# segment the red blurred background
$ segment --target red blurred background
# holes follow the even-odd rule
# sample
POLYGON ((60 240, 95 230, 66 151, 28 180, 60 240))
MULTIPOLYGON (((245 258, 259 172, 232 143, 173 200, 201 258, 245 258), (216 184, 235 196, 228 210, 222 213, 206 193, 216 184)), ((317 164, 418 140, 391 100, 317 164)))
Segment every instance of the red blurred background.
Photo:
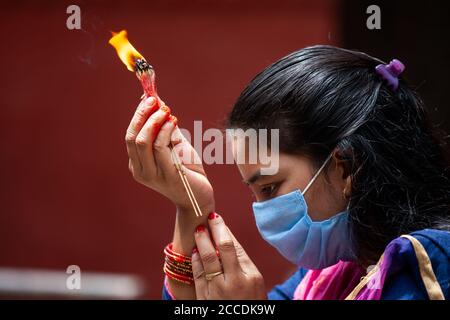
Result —
MULTIPOLYGON (((203 121, 203 130, 221 127, 237 96, 254 75, 271 63, 294 50, 313 44, 331 44, 364 51, 387 61, 396 57, 407 65, 405 75, 424 98, 435 122, 450 131, 450 109, 445 106, 449 93, 450 49, 447 39, 450 32, 450 3, 443 0, 430 2, 353 0, 248 0, 192 1, 173 0, 133 1, 104 1, 41 1, 3 2, 0 6, 0 34, 3 44, 0 53, 0 107, 0 297, 52 296, 51 292, 39 288, 42 273, 14 274, 14 270, 53 270, 63 281, 67 276, 66 267, 77 264, 85 274, 137 275, 145 287, 137 297, 160 299, 162 283, 163 248, 172 238, 175 208, 169 201, 134 181, 128 171, 128 160, 124 143, 125 131, 141 95, 141 88, 133 73, 127 71, 108 42, 110 31, 128 30, 130 40, 157 70, 158 92, 178 118, 180 126, 192 131, 195 119, 203 121), (381 6, 382 30, 370 30, 366 28, 367 8, 371 3, 381 6), (67 30, 67 6, 75 4, 81 8, 81 30, 67 30), (5 290, 5 282, 10 288, 33 285, 37 292, 14 292, 5 290)), ((217 207, 264 276, 268 289, 285 278, 295 269, 260 237, 255 226, 251 209, 252 198, 234 165, 210 165, 205 168, 215 189, 217 207)), ((56 297, 64 297, 66 289, 59 281, 62 289, 56 297)), ((120 287, 122 282, 117 280, 108 290, 120 287)))
MULTIPOLYGON (((194 120, 203 120, 203 129, 221 126, 239 93, 255 74, 271 63, 294 50, 313 44, 339 44, 340 31, 337 22, 337 1, 249 1, 244 4, 238 1, 123 1, 119 4, 105 1, 80 1, 82 30, 66 29, 67 8, 72 2, 32 2, 2 4, 0 13, 3 48, 1 52, 1 120, 0 266, 5 267, 59 270, 64 273, 68 265, 78 265, 83 272, 108 272, 140 275, 146 284, 142 298, 161 298, 163 247, 171 240, 174 221, 174 206, 156 193, 136 183, 129 174, 127 167, 128 160, 124 142, 125 131, 141 94, 141 88, 134 75, 127 71, 107 42, 111 31, 128 30, 130 40, 156 69, 159 92, 178 118, 180 127, 192 130, 194 120)), ((213 165, 205 167, 215 189, 217 208, 265 277, 268 288, 286 278, 294 269, 263 241, 256 230, 251 209, 252 198, 234 165, 213 165)))

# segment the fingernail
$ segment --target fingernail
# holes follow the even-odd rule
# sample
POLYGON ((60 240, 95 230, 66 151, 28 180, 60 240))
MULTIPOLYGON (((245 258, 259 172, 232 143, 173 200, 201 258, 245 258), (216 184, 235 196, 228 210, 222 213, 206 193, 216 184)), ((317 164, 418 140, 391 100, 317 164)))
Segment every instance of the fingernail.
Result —
POLYGON ((208 215, 208 219, 211 220, 215 219, 219 217, 219 213, 218 215, 216 212, 212 212, 208 215))
POLYGON ((175 125, 173 126, 177 126, 178 119, 176 119, 178 118, 172 115, 170 115, 170 121, 175 125))
POLYGON ((196 231, 197 233, 205 231, 205 226, 203 225, 199 225, 196 229, 196 231))
POLYGON ((165 105, 160 108, 163 112, 170 113, 171 111, 169 107, 165 105))
POLYGON ((150 106, 154 104, 155 102, 155 98, 151 96, 149 97, 145 100, 145 104, 150 106))
POLYGON ((192 251, 192 254, 198 253, 198 251, 197 247, 194 247, 192 251))

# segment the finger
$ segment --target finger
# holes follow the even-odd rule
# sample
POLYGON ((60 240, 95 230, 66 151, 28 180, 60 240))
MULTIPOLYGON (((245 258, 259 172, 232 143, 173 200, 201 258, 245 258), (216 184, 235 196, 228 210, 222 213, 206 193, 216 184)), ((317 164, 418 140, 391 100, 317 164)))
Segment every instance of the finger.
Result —
POLYGON ((134 171, 143 169, 139 159, 136 147, 135 141, 139 132, 147 119, 156 109, 155 99, 152 97, 150 97, 145 100, 141 101, 137 108, 127 129, 125 138, 127 151, 133 170, 134 171))
POLYGON ((136 148, 138 156, 142 165, 143 172, 144 171, 149 168, 154 168, 155 166, 153 150, 153 143, 161 127, 167 119, 169 114, 170 109, 162 107, 152 114, 145 123, 136 138, 136 148))
POLYGON ((154 154, 155 160, 157 164, 164 172, 173 168, 172 153, 170 146, 171 144, 171 136, 176 124, 176 118, 170 114, 169 120, 164 123, 159 132, 153 144, 154 154))
POLYGON ((132 135, 136 136, 139 132, 143 125, 150 115, 158 109, 158 105, 156 103, 156 99, 153 97, 148 97, 142 100, 141 100, 139 104, 134 113, 127 131, 129 131, 132 135))
POLYGON ((249 274, 259 274, 258 270, 245 251, 242 246, 235 237, 229 228, 227 227, 228 230, 233 240, 235 247, 237 258, 239 262, 241 268, 244 273, 249 274))
MULTIPOLYGON (((203 225, 199 225, 195 233, 195 240, 198 251, 206 274, 216 273, 223 270, 219 259, 216 253, 216 250, 211 240, 208 230, 203 225)), ((221 275, 215 276, 212 280, 216 281, 218 279, 223 279, 223 274, 221 275)))
POLYGON ((133 166, 133 164, 130 158, 129 160, 128 165, 129 171, 133 174, 131 175, 135 176, 135 170, 136 170, 133 166))
POLYGON ((225 277, 230 276, 237 275, 239 271, 241 271, 235 248, 235 245, 230 233, 222 217, 213 211, 208 217, 208 221, 211 232, 214 242, 217 246, 219 250, 220 254, 220 260, 221 260, 225 276, 225 277))
POLYGON ((182 162, 187 167, 191 169, 202 164, 201 158, 191 144, 186 138, 181 131, 178 126, 177 126, 173 132, 171 138, 171 142, 174 147, 174 150, 178 155, 182 162))
POLYGON ((192 267, 193 275, 195 286, 196 296, 198 300, 205 300, 207 296, 208 292, 208 288, 207 281, 205 277, 205 273, 201 259, 199 254, 197 248, 194 248, 191 259, 192 259, 192 267))
MULTIPOLYGON (((185 136, 182 133, 178 126, 176 126, 176 128, 173 132, 171 137, 171 141, 172 145, 176 146, 178 144, 182 142, 187 140, 185 136)), ((176 119, 176 123, 178 122, 176 119)))

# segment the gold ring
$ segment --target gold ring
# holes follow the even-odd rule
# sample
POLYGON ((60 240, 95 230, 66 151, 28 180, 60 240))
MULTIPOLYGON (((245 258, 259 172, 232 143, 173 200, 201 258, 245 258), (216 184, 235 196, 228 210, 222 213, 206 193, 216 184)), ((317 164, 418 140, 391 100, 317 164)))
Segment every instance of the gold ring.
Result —
POLYGON ((221 275, 219 274, 223 274, 223 271, 219 271, 217 272, 205 274, 205 277, 207 281, 211 281, 213 277, 214 278, 216 276, 221 275))

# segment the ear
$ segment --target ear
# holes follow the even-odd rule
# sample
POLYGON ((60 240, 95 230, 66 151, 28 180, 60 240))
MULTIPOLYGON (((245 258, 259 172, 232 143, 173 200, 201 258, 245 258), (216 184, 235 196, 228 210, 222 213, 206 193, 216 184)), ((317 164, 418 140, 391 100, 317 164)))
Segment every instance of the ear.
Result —
POLYGON ((341 186, 343 191, 343 195, 346 199, 350 197, 351 189, 351 182, 350 167, 349 158, 345 157, 341 150, 337 149, 333 151, 333 157, 336 168, 335 168, 339 174, 339 178, 341 186))
POLYGON ((342 179, 347 179, 350 175, 350 162, 348 158, 348 156, 344 156, 343 152, 339 149, 335 149, 333 152, 333 157, 337 166, 341 167, 342 175, 342 179))

